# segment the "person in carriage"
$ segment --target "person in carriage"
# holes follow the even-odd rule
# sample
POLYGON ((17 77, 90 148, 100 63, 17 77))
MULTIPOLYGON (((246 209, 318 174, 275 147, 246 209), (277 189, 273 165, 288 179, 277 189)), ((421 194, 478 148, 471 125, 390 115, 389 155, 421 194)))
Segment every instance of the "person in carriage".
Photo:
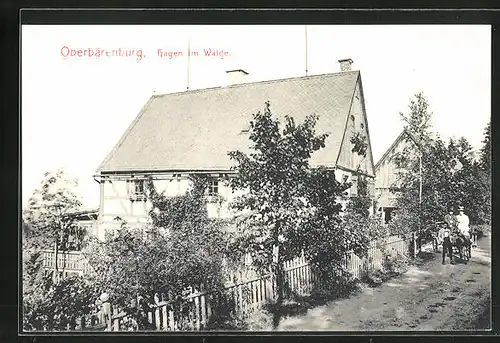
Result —
POLYGON ((465 238, 468 238, 468 241, 471 243, 472 247, 476 247, 477 239, 477 233, 470 227, 470 223, 469 218, 465 213, 464 215, 464 207, 460 205, 459 210, 459 215, 456 216, 459 231, 463 234, 465 238))
POLYGON ((469 217, 464 214, 464 207, 460 205, 459 209, 459 213, 456 217, 457 223, 457 232, 458 230, 457 237, 457 246, 459 250, 461 259, 464 252, 465 254, 465 258, 467 262, 471 257, 471 248, 472 244, 471 237, 471 230, 469 224, 469 217))
POLYGON ((457 217, 454 214, 454 212, 452 208, 450 206, 448 214, 445 215, 444 220, 447 225, 448 228, 452 231, 456 229, 458 225, 457 217))
POLYGON ((466 241, 471 242, 471 230, 469 226, 469 218, 468 216, 464 214, 464 207, 460 205, 459 209, 459 213, 456 217, 457 226, 458 230, 463 237, 466 241))

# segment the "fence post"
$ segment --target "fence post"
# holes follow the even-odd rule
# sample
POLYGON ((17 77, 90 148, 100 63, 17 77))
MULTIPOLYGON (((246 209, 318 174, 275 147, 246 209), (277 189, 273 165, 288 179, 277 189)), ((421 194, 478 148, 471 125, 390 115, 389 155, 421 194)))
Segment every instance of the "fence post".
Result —
POLYGON ((106 324, 107 328, 108 331, 112 331, 112 326, 111 328, 112 322, 112 314, 110 301, 109 296, 110 295, 105 292, 101 294, 99 299, 101 303, 102 309, 103 319, 106 324))

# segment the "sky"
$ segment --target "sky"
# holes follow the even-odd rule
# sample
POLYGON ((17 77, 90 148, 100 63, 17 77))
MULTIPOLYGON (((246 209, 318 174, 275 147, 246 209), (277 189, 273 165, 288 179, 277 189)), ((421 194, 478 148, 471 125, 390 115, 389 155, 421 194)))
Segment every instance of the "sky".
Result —
MULTIPOLYGON (((306 62, 305 26, 110 26, 43 26, 23 25, 21 46, 22 86, 21 116, 22 122, 22 203, 24 207, 46 171, 62 168, 79 181, 79 191, 84 208, 97 208, 99 203, 99 186, 93 178, 98 167, 120 138, 152 94, 186 91, 188 84, 188 40, 191 52, 198 51, 198 56, 189 57, 189 90, 223 86, 226 79, 225 70, 243 69, 249 73, 248 82, 305 76, 306 62), (134 50, 133 56, 113 56, 113 50, 120 49, 128 51, 134 50), (204 50, 217 50, 223 56, 204 56, 204 50), (174 56, 168 52, 182 52, 183 56, 174 56)), ((415 93, 423 91, 429 101, 433 127, 444 139, 465 136, 475 148, 480 148, 485 127, 491 116, 491 27, 483 25, 427 25, 325 26, 307 25, 307 61, 308 75, 339 72, 339 59, 350 58, 354 61, 352 68, 361 72, 370 137, 375 164, 403 129, 399 113, 408 113, 409 100, 415 93)))

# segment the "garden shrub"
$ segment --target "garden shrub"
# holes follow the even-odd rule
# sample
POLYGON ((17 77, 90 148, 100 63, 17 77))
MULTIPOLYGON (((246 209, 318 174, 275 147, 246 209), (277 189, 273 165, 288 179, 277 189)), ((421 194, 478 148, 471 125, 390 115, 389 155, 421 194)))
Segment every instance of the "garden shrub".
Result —
POLYGON ((67 330, 68 327, 74 330, 78 323, 79 319, 95 310, 95 291, 92 285, 87 280, 80 276, 71 276, 63 279, 57 283, 53 283, 51 277, 47 276, 38 286, 37 292, 30 292, 30 294, 25 291, 23 297, 23 327, 25 331, 40 330, 46 330, 50 331, 67 330))
POLYGON ((272 330, 272 315, 271 311, 272 307, 272 303, 268 302, 263 306, 254 310, 250 310, 245 313, 236 310, 236 306, 233 295, 226 290, 225 291, 219 292, 213 297, 211 302, 212 310, 212 314, 207 325, 206 330, 217 330, 240 331, 251 331, 272 330))
POLYGON ((367 284, 372 287, 376 287, 389 279, 402 274, 408 270, 409 262, 409 257, 405 254, 397 253, 396 255, 392 255, 388 254, 384 248, 382 251, 383 257, 382 267, 372 270, 368 270, 368 272, 362 277, 361 281, 367 284))

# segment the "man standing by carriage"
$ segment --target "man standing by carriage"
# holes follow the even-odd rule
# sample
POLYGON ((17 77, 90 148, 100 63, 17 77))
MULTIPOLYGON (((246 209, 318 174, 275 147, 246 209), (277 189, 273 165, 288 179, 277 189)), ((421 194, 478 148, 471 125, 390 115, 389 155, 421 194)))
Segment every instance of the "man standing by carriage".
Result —
POLYGON ((441 226, 437 236, 437 241, 438 245, 442 243, 442 264, 445 264, 445 257, 447 253, 449 257, 451 265, 454 264, 453 257, 453 243, 452 238, 454 234, 457 229, 458 224, 456 216, 455 216, 452 208, 450 208, 448 214, 446 214, 444 218, 444 222, 441 226))
POLYGON ((443 223, 438 233, 437 240, 438 244, 442 243, 442 264, 445 265, 445 257, 447 253, 450 259, 450 263, 454 265, 453 256, 453 245, 451 240, 452 236, 453 227, 449 224, 446 219, 447 215, 445 218, 445 223, 443 223))

